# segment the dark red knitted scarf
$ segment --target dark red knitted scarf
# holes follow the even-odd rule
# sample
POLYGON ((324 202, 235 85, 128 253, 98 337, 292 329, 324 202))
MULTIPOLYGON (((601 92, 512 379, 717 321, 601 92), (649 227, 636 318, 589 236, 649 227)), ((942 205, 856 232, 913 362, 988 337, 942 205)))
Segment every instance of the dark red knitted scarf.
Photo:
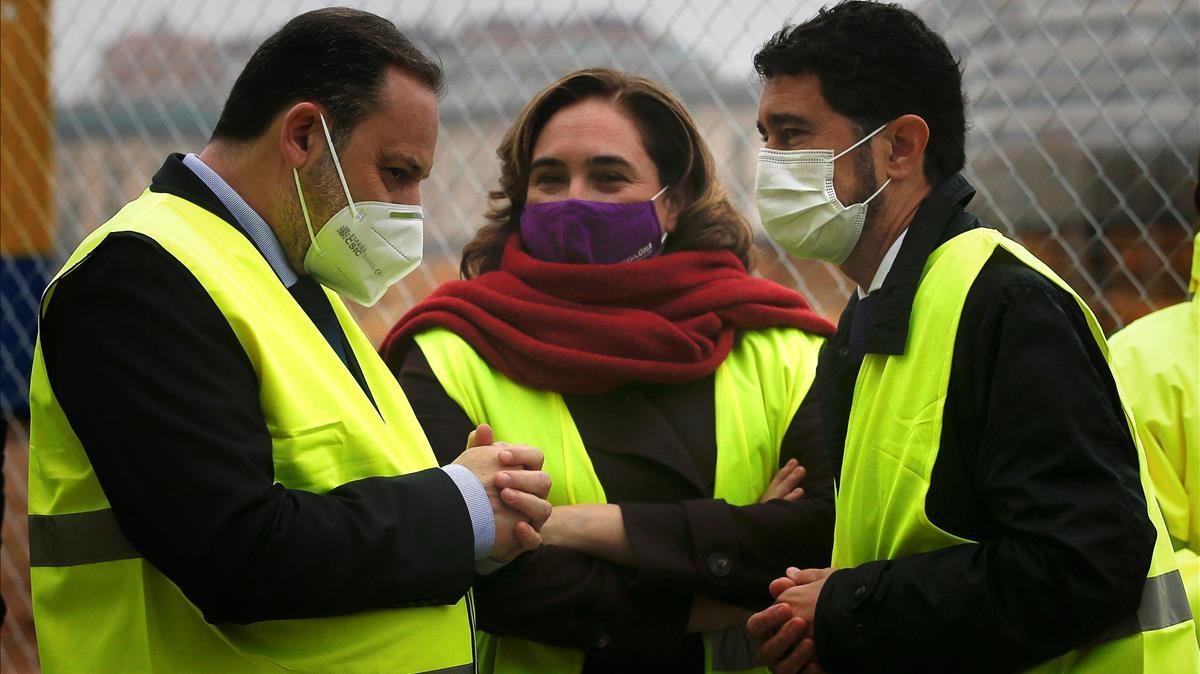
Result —
POLYGON ((713 374, 731 351, 736 331, 787 325, 823 335, 832 335, 835 326, 814 312, 802 295, 767 280, 750 277, 737 257, 729 252, 679 252, 630 263, 606 265, 561 264, 538 261, 524 252, 515 233, 507 243, 499 269, 468 281, 447 282, 400 319, 384 341, 380 351, 392 367, 397 370, 415 334, 436 327, 445 327, 467 341, 490 365, 525 386, 564 393, 589 394, 609 391, 629 382, 681 383, 713 374))

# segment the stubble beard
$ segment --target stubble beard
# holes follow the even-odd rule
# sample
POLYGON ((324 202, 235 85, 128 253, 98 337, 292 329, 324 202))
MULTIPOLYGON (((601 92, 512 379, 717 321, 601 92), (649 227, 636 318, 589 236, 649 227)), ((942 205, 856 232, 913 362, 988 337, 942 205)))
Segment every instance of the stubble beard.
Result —
MULTIPOLYGON (((853 168, 858 188, 854 199, 851 203, 855 204, 864 202, 874 194, 880 185, 876 177, 873 157, 870 152, 869 143, 860 148, 861 152, 854 153, 853 162, 853 168)), ((880 193, 868 205, 861 238, 866 238, 869 232, 873 230, 881 213, 887 197, 886 193, 880 193)))
MULTIPOLYGON (((300 180, 312 227, 312 236, 316 235, 336 212, 344 206, 345 198, 330 158, 326 155, 309 171, 300 170, 300 180)), ((280 197, 281 226, 274 228, 290 264, 298 274, 305 274, 304 261, 312 242, 295 185, 293 180, 280 197)))

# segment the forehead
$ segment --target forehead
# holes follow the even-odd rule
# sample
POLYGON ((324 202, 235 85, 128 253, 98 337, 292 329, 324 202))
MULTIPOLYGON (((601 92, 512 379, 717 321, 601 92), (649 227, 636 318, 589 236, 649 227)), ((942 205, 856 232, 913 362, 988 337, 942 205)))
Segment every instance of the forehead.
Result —
POLYGON ((552 157, 566 161, 574 158, 585 159, 592 156, 605 155, 618 155, 635 164, 642 162, 649 163, 650 159, 643 145, 639 131, 633 120, 611 101, 598 98, 591 98, 566 106, 552 115, 540 133, 534 145, 533 159, 552 157))
POLYGON ((772 118, 786 115, 797 116, 818 124, 840 116, 830 108, 822 93, 818 77, 811 73, 796 74, 779 74, 771 77, 765 82, 759 108, 759 124, 770 125, 772 118))
POLYGON ((428 164, 431 160, 436 146, 438 126, 437 96, 427 85, 397 68, 389 68, 379 95, 379 104, 374 110, 362 118, 352 134, 352 143, 365 145, 383 154, 402 153, 415 156, 428 164))

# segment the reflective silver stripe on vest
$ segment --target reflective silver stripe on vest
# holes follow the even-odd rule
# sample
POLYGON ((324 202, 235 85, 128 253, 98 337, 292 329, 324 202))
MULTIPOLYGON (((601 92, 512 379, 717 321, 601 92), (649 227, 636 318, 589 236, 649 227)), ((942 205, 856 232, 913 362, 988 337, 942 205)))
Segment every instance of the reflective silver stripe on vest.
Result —
POLYGON ((1147 579, 1143 588, 1141 602, 1135 614, 1131 614, 1103 632, 1088 644, 1092 646, 1124 638, 1143 632, 1164 629, 1191 620, 1192 615, 1181 573, 1177 569, 1164 574, 1147 579))
POLYGON ((711 631, 705 633, 711 647, 712 671, 739 671, 753 668, 758 665, 756 654, 757 650, 746 631, 744 624, 737 624, 721 630, 711 631))
POLYGON ((136 558, 142 557, 132 546, 122 532, 110 508, 88 512, 57 515, 28 515, 30 567, 63 567, 136 558))
MULTIPOLYGON (((30 567, 62 567, 138 558, 142 557, 132 546, 122 532, 111 509, 59 515, 28 515, 30 567)), ((425 674, 476 674, 476 663, 472 662, 429 671, 425 674)))

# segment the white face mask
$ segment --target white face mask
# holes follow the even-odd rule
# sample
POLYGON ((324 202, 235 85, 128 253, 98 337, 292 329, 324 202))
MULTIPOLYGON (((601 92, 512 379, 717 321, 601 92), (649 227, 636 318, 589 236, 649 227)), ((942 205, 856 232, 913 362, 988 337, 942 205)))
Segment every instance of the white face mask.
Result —
POLYGON ((315 235, 297 172, 293 170, 304 218, 312 241, 304 260, 304 269, 320 283, 366 307, 374 306, 390 286, 415 269, 421 263, 423 248, 423 211, 420 206, 368 201, 360 202, 353 201, 325 120, 322 114, 321 122, 331 155, 347 201, 347 206, 335 213, 315 235))
POLYGON ((760 149, 756 182, 756 200, 762 222, 769 235, 787 251, 799 258, 824 260, 838 265, 847 258, 860 238, 866 217, 868 204, 890 183, 890 178, 862 203, 843 206, 836 196, 833 180, 835 160, 858 147, 885 128, 886 123, 837 155, 831 150, 806 150, 784 151, 760 149))

